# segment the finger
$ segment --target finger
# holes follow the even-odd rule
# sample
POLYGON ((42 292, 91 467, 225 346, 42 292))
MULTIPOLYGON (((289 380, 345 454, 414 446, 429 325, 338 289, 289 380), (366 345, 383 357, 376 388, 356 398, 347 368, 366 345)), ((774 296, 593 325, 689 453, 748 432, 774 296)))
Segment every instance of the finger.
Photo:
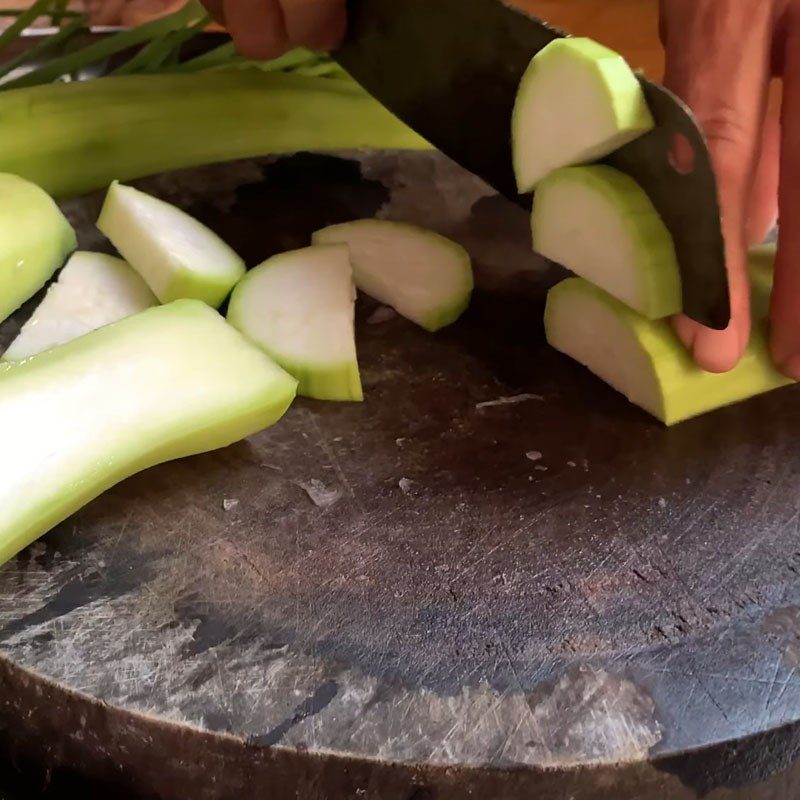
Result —
POLYGON ((289 49, 289 45, 283 13, 278 0, 224 0, 224 12, 227 28, 233 39, 238 51, 247 58, 262 60, 278 57, 289 49))
POLYGON ((316 51, 326 51, 335 48, 340 42, 344 35, 346 23, 346 0, 281 0, 289 41, 294 45, 303 46, 316 51))
POLYGON ((202 0, 202 4, 208 13, 216 23, 222 26, 226 25, 223 0, 202 0))
POLYGON ((780 208, 780 238, 776 266, 771 315, 771 344, 773 357, 781 370, 790 377, 800 380, 800 81, 800 13, 787 33, 785 54, 784 93, 781 121, 782 134, 779 202, 780 208))
POLYGON ((750 296, 746 265, 741 269, 729 270, 729 289, 731 300, 731 324, 724 330, 712 330, 683 315, 674 318, 674 328, 682 342, 692 353, 695 363, 707 372, 720 373, 728 372, 738 364, 748 344, 751 332, 750 296))
POLYGON ((750 324, 745 231, 747 215, 747 199, 755 170, 765 104, 765 88, 768 82, 772 33, 771 5, 760 0, 673 0, 663 15, 663 35, 667 43, 665 83, 688 103, 705 131, 718 183, 730 287, 732 319, 726 331, 713 331, 684 318, 676 322, 676 331, 692 352, 698 364, 709 371, 725 372, 737 364, 749 340, 750 324), (749 23, 742 27, 743 17, 749 23), (735 40, 737 47, 729 46, 735 40))
POLYGON ((92 2, 87 3, 87 7, 92 25, 97 26, 103 26, 119 24, 125 0, 92 0, 92 2))
POLYGON ((122 24, 129 27, 133 27, 164 16, 180 9, 184 4, 184 0, 129 0, 123 9, 121 15, 122 24))
POLYGON ((746 227, 746 235, 748 246, 753 246, 762 243, 777 222, 778 212, 778 194, 780 170, 780 120, 778 115, 768 112, 765 118, 762 137, 762 145, 748 203, 746 227))

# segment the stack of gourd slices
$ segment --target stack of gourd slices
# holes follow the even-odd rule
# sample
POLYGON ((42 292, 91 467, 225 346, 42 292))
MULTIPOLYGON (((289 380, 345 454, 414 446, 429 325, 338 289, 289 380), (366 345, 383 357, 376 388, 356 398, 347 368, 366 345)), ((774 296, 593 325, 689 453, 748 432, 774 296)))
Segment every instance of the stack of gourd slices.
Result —
POLYGON ((771 270, 753 269, 753 304, 756 322, 751 344, 738 367, 725 375, 710 374, 697 367, 674 333, 668 318, 682 311, 680 274, 671 236, 643 189, 629 176, 597 161, 652 129, 654 123, 637 78, 620 55, 588 39, 568 38, 554 41, 534 58, 519 88, 512 126, 515 170, 520 192, 535 191, 532 224, 533 249, 577 274, 550 291, 545 314, 546 335, 551 345, 584 365, 632 401, 669 425, 789 383, 771 364, 766 343, 766 312, 771 285, 771 270))

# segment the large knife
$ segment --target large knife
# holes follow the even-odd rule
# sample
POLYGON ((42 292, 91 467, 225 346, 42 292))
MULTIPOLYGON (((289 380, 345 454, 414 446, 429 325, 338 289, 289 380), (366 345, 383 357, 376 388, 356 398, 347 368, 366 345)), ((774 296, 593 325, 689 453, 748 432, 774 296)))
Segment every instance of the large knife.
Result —
MULTIPOLYGON (((509 124, 519 83, 533 56, 553 40, 566 34, 498 0, 348 0, 348 36, 334 57, 375 98, 438 149, 510 199, 529 206, 531 198, 519 197, 513 175, 509 124)), ((640 76, 642 86, 657 126, 652 132, 614 152, 607 162, 635 178, 649 196, 674 238, 683 284, 684 313, 700 323, 720 330, 730 321, 728 285, 716 183, 705 139, 688 108, 666 89, 640 76), (694 167, 690 174, 680 174, 670 163, 669 153, 676 134, 682 134, 694 149, 694 167)))

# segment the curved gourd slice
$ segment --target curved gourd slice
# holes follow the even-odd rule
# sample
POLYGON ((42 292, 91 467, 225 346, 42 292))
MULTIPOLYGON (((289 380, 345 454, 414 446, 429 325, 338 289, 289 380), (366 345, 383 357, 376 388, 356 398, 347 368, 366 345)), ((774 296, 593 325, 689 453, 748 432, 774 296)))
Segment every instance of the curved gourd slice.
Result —
POLYGON ((38 186, 14 175, 0 173, 0 323, 45 285, 76 245, 75 232, 52 199, 38 186))
POLYGON ((312 241, 321 244, 341 243, 348 245, 355 283, 358 289, 377 300, 392 307, 403 316, 432 332, 455 322, 469 305, 474 284, 470 257, 462 246, 438 234, 409 224, 371 219, 330 226, 315 233, 312 241))
POLYGON ((669 425, 792 383, 777 372, 770 358, 764 324, 755 327, 750 345, 738 366, 729 373, 713 374, 699 369, 666 320, 648 321, 605 292, 580 278, 570 278, 550 290, 545 313, 545 326, 548 342, 555 348, 587 367, 595 374, 634 403, 669 425))
POLYGON ((18 361, 52 348, 156 305, 157 300, 140 276, 123 260, 104 254, 77 251, 72 256, 31 317, 3 355, 4 360, 18 361))
POLYGON ((260 347, 299 381, 298 393, 302 396, 323 400, 358 401, 363 400, 355 342, 354 319, 355 290, 347 246, 342 245, 320 245, 277 255, 249 272, 234 291, 229 304, 228 321, 249 339, 260 347))
POLYGON ((97 224, 123 257, 144 279, 161 303, 168 303, 177 299, 198 299, 215 308, 219 307, 245 272, 244 262, 221 238, 204 225, 173 205, 133 188, 115 182, 110 187, 97 224))
POLYGON ((637 78, 623 58, 611 50, 587 38, 563 38, 551 42, 534 57, 520 84, 512 119, 512 137, 514 168, 520 192, 529 192, 552 171, 563 167, 589 163, 600 159, 652 129, 654 121, 637 78))
POLYGON ((609 166, 594 166, 564 168, 553 173, 540 183, 535 196, 532 220, 532 234, 534 250, 592 282, 649 319, 658 319, 679 313, 682 308, 682 283, 672 238, 647 195, 631 177, 609 166))

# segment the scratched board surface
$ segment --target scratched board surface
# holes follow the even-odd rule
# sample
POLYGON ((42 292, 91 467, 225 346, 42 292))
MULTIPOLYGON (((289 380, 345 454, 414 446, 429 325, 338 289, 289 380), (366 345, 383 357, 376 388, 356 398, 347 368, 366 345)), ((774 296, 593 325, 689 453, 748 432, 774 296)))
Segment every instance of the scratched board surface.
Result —
MULTIPOLYGON (((480 291, 463 321, 433 337, 363 298, 358 307, 358 342, 366 399, 362 405, 299 401, 276 427, 223 451, 152 469, 112 489, 0 570, 0 740, 5 748, 58 740, 45 754, 55 772, 74 762, 97 774, 100 764, 160 797, 181 797, 164 762, 128 763, 132 744, 112 749, 109 719, 135 720, 151 738, 166 730, 196 737, 200 754, 230 733, 256 762, 266 752, 443 770, 496 771, 495 797, 513 776, 568 774, 583 766, 654 764, 662 797, 695 797, 718 787, 721 796, 785 771, 797 750, 794 723, 800 716, 800 491, 800 393, 790 388, 667 431, 543 342, 541 316, 544 291, 559 275, 529 252, 526 216, 436 154, 302 155, 175 173, 140 184, 201 218, 238 248, 251 266, 275 252, 305 244, 316 227, 373 215, 424 223, 465 243, 475 258, 480 291), (679 754, 764 733, 778 737, 769 758, 743 759, 712 747, 713 769, 679 754), (70 716, 61 700, 111 716, 70 716)), ((85 250, 108 247, 92 227, 102 198, 94 196, 65 204, 85 250)), ((578 783, 541 797, 639 797, 614 784, 578 783)), ((197 797, 241 796, 238 784, 203 781, 197 797)), ((0 327, 0 343, 8 344, 31 305, 0 327)), ((386 791, 351 796, 411 797, 386 791)))

